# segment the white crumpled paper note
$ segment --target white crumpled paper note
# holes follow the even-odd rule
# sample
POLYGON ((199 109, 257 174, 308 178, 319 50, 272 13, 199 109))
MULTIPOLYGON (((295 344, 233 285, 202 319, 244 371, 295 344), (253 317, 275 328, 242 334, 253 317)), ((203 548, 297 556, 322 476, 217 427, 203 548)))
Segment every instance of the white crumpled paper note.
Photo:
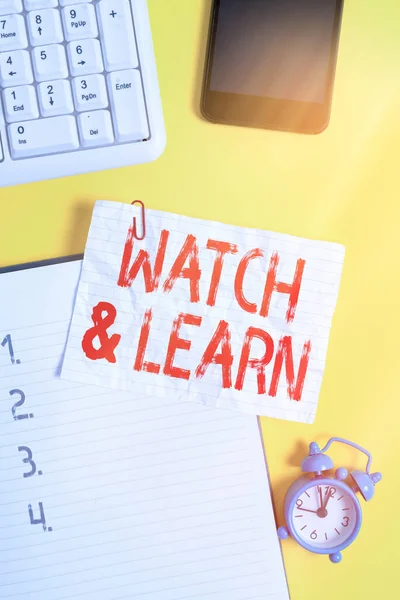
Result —
POLYGON ((89 384, 130 391, 134 397, 146 395, 187 400, 221 408, 309 423, 314 421, 324 369, 332 318, 336 304, 345 251, 342 245, 298 238, 256 229, 243 228, 159 211, 146 209, 146 236, 142 242, 133 237, 133 218, 137 221, 137 234, 141 234, 141 210, 139 206, 99 200, 94 208, 62 372, 63 378, 89 384))

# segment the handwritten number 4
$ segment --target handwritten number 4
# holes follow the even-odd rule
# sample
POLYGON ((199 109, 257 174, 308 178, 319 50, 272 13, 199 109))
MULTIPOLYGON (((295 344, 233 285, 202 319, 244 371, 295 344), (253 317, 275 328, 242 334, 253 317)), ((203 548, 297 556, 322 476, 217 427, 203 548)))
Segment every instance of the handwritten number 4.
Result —
POLYGON ((43 528, 44 531, 48 530, 49 532, 53 530, 52 527, 47 527, 46 522, 45 515, 42 502, 39 502, 39 507, 40 517, 38 518, 34 518, 33 509, 31 504, 28 505, 28 508, 30 520, 31 525, 35 525, 42 524, 43 528))

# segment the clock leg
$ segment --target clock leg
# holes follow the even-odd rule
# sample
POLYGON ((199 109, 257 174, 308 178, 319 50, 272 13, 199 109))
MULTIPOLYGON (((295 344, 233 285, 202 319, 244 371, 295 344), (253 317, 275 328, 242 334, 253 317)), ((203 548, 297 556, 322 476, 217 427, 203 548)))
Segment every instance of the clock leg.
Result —
POLYGON ((290 534, 287 528, 283 526, 282 526, 278 528, 277 533, 279 539, 284 540, 288 538, 290 534))
POLYGON ((337 552, 329 555, 329 558, 331 562, 336 564, 340 562, 342 560, 342 556, 341 552, 337 552))

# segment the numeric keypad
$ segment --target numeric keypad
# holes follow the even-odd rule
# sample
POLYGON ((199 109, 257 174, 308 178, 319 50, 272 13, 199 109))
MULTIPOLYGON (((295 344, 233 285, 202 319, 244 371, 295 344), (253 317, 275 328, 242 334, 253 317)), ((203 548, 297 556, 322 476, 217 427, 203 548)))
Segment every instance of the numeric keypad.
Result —
POLYGON ((59 0, 5 0, 1 3, 0 14, 7 5, 7 14, 0 16, 0 85, 2 89, 4 119, 7 123, 11 157, 17 159, 75 150, 79 148, 93 148, 116 143, 139 142, 149 138, 149 129, 136 43, 130 0, 59 0))

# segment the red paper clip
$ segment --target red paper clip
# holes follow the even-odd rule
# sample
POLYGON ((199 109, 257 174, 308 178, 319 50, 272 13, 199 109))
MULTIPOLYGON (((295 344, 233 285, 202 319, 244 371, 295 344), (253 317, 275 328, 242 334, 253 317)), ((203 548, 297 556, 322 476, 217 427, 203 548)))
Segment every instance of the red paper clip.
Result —
POLYGON ((136 223, 136 219, 134 216, 133 221, 133 234, 134 238, 138 240, 142 240, 145 238, 146 232, 145 211, 145 207, 143 202, 139 200, 136 200, 131 203, 133 205, 138 204, 141 206, 142 212, 142 232, 143 232, 141 237, 139 237, 137 233, 136 223))

